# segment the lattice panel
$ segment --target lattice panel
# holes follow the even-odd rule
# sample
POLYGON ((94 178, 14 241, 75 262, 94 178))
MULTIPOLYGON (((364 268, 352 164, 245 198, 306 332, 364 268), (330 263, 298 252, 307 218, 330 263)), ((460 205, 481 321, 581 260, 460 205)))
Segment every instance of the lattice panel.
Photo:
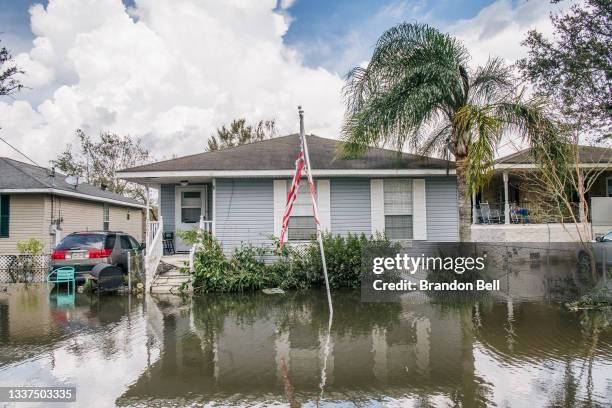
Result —
POLYGON ((34 256, 30 255, 0 255, 0 283, 27 282, 44 282, 47 276, 49 267, 49 255, 43 255, 34 256))

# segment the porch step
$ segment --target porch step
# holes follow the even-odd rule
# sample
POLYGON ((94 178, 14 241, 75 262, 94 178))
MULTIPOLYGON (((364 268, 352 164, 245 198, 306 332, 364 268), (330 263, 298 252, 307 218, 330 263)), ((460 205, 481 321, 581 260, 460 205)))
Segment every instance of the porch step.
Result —
POLYGON ((173 268, 165 271, 156 276, 151 286, 151 293, 156 293, 160 294, 167 293, 176 294, 180 293, 180 288, 184 283, 188 283, 186 291, 191 291, 191 285, 189 285, 191 279, 190 275, 181 272, 179 269, 173 268))

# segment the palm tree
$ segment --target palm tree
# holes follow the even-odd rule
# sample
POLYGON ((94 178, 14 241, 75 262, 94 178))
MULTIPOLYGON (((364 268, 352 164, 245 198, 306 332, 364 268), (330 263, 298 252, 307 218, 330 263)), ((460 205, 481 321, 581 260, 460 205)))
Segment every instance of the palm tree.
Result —
POLYGON ((356 67, 348 74, 345 89, 347 111, 342 132, 344 141, 344 156, 355 156, 363 153, 372 145, 392 146, 398 150, 408 147, 423 154, 436 153, 446 158, 455 157, 458 185, 460 228, 460 240, 469 241, 471 236, 470 193, 480 188, 491 174, 495 152, 504 132, 511 131, 533 143, 552 133, 552 124, 544 113, 544 102, 539 99, 526 100, 521 92, 517 90, 510 69, 499 59, 491 57, 485 65, 474 70, 468 69, 469 53, 458 40, 427 25, 403 23, 388 30, 379 38, 370 61, 366 67, 356 67))

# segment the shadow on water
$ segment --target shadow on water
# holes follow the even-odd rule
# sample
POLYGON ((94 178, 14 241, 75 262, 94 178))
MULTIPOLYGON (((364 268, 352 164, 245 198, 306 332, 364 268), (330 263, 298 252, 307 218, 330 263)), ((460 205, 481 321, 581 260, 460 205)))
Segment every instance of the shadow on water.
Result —
POLYGON ((195 403, 224 405, 281 404, 301 405, 414 406, 605 406, 612 398, 609 380, 612 376, 612 336, 609 311, 570 313, 552 300, 569 285, 552 273, 528 269, 512 271, 500 293, 479 297, 430 298, 427 294, 407 297, 396 303, 365 303, 356 292, 333 292, 334 320, 329 333, 326 293, 315 291, 281 295, 247 294, 217 294, 184 299, 171 296, 150 296, 140 299, 133 296, 89 296, 77 293, 72 299, 50 294, 46 286, 12 287, 0 296, 0 382, 4 385, 76 385, 78 406, 183 406, 195 403), (321 369, 325 367, 325 386, 321 395, 321 369), (329 336, 329 356, 324 352, 329 336))

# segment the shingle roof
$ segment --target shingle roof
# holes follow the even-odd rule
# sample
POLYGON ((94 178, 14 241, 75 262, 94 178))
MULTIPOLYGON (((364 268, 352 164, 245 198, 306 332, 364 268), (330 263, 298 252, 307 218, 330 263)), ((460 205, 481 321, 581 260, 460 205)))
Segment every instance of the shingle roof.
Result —
POLYGON ((45 168, 32 165, 4 157, 0 157, 0 189, 38 190, 43 189, 51 189, 90 196, 92 200, 104 201, 105 199, 119 201, 128 204, 141 206, 142 204, 137 201, 109 191, 103 190, 87 183, 80 183, 77 188, 65 181, 67 176, 56 172, 54 179, 50 175, 50 170, 45 168))
MULTIPOLYGON (((226 149, 196 154, 125 169, 120 172, 167 171, 212 170, 286 170, 294 169, 300 142, 298 133, 285 136, 226 149)), ((307 139, 309 153, 312 167, 319 170, 344 169, 395 169, 399 168, 416 169, 445 169, 454 167, 452 162, 434 158, 405 153, 398 154, 396 151, 378 148, 372 148, 360 158, 347 160, 336 158, 338 147, 342 142, 308 134, 307 139)))
MULTIPOLYGON (((579 146, 580 163, 612 163, 612 149, 603 147, 587 146, 579 146)), ((533 160, 530 154, 530 148, 528 148, 501 158, 497 160, 497 163, 504 164, 532 164, 533 160)))

